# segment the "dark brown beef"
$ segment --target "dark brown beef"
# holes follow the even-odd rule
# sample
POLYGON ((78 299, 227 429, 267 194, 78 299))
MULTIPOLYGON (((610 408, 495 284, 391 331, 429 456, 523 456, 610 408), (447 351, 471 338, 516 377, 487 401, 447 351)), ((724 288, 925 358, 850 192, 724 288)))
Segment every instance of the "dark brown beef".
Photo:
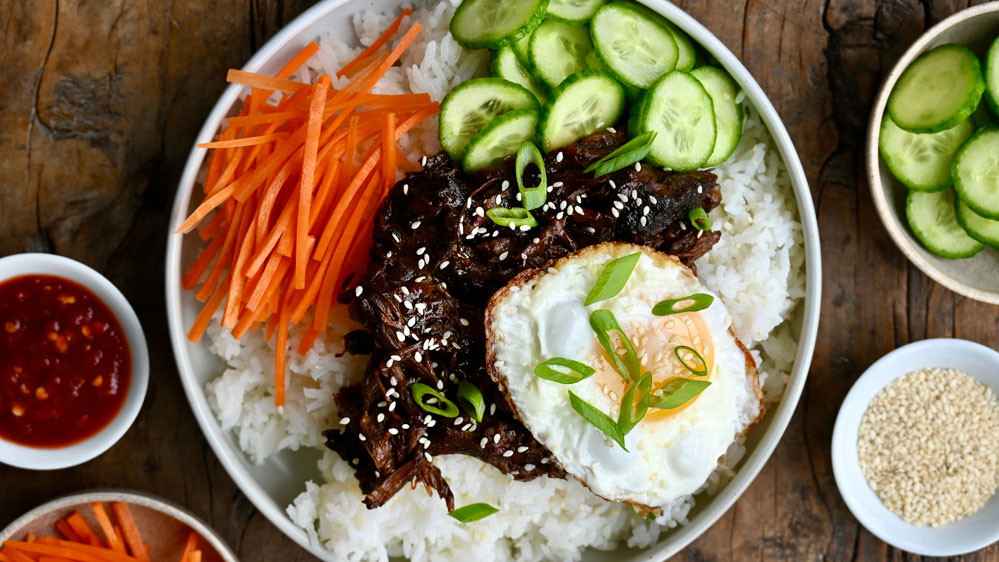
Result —
MULTIPOLYGON (((508 408, 502 391, 486 374, 483 317, 488 298, 515 275, 527 269, 537 268, 586 246, 612 240, 643 244, 677 256, 689 266, 717 242, 720 233, 698 231, 689 226, 688 211, 699 206, 709 211, 721 202, 715 175, 707 171, 672 173, 648 166, 624 169, 597 179, 581 170, 628 140, 622 133, 600 132, 548 156, 545 163, 550 190, 546 205, 532 212, 540 226, 524 231, 497 226, 484 214, 488 208, 519 206, 512 160, 468 178, 444 153, 428 159, 422 172, 410 174, 392 189, 375 224, 369 270, 356 284, 360 292, 345 291, 353 315, 366 329, 348 335, 346 348, 353 353, 372 353, 362 383, 342 389, 335 398, 343 416, 350 419, 344 429, 326 431, 327 445, 353 464, 369 509, 383 504, 407 483, 421 483, 438 492, 452 510, 454 497, 440 472, 428 460, 438 454, 465 454, 474 456, 523 481, 543 475, 564 478, 566 474, 508 408), (418 381, 438 389, 454 402, 461 380, 469 381, 481 390, 488 408, 481 423, 475 424, 463 410, 460 421, 426 413, 411 398, 410 385, 418 381)), ((537 185, 538 177, 528 177, 527 185, 537 185)))

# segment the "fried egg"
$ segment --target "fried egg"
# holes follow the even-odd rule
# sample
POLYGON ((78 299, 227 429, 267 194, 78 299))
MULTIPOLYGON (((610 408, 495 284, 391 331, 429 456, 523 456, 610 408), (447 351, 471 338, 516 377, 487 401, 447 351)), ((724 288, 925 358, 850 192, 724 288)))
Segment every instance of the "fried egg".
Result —
MULTIPOLYGON (((756 364, 731 331, 732 320, 722 301, 702 284, 693 272, 674 257, 643 246, 611 242, 588 247, 538 270, 524 271, 492 297, 486 315, 487 348, 489 373, 506 394, 511 407, 536 438, 551 451, 556 462, 602 498, 629 503, 644 512, 655 511, 701 488, 733 441, 764 414, 756 364), (637 352, 642 372, 652 372, 652 402, 663 396, 663 386, 675 378, 706 379, 711 383, 697 396, 675 409, 651 409, 625 437, 626 451, 571 407, 569 391, 617 421, 626 384, 601 346, 588 318, 596 309, 610 309, 637 352), (584 302, 607 262, 640 251, 641 256, 622 290, 614 297, 586 306, 584 302), (535 366, 556 356, 577 361, 596 369, 594 375, 572 384, 562 384, 536 376, 535 366), (661 301, 686 297, 698 293, 714 295, 714 303, 700 311, 657 316, 651 310, 661 301), (689 346, 699 353, 708 374, 696 377, 673 353, 676 346, 689 346)), ((686 356, 686 364, 699 363, 692 354, 686 356)))

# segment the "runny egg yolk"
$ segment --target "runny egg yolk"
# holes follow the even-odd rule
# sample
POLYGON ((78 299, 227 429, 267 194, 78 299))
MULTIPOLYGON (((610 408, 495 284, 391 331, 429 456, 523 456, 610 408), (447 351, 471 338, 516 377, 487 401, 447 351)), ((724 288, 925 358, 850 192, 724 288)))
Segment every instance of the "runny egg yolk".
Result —
MULTIPOLYGON (((705 320, 699 312, 689 312, 662 317, 652 317, 650 321, 623 323, 621 327, 633 345, 637 354, 642 373, 652 372, 653 381, 651 402, 655 402, 662 398, 661 393, 657 397, 656 392, 672 380, 678 378, 685 378, 710 381, 714 373, 714 348, 711 333, 705 320), (679 361, 674 353, 676 346, 687 346, 697 351, 703 359, 707 375, 703 377, 696 375, 679 361)), ((597 355, 587 362, 596 369, 593 379, 603 393, 616 402, 627 392, 624 381, 603 349, 598 347, 597 355)), ((669 410, 650 408, 643 419, 643 423, 664 420, 677 414, 691 405, 697 397, 682 405, 669 410)), ((696 358, 684 355, 684 359, 688 365, 698 367, 699 363, 696 358)), ((623 353, 624 346, 612 336, 616 348, 623 353)))

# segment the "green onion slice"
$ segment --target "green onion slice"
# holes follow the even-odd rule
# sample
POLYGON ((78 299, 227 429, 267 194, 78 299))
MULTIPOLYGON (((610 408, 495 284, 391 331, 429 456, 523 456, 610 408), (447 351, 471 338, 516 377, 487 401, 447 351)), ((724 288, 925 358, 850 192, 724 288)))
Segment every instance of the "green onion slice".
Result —
POLYGON ((543 156, 539 149, 531 142, 524 142, 518 149, 515 166, 517 183, 523 208, 529 211, 542 206, 546 202, 547 194, 547 175, 543 156), (539 185, 532 187, 524 186, 524 175, 528 164, 533 164, 539 169, 540 181, 539 185))
POLYGON ((473 503, 454 510, 448 514, 448 515, 461 522, 466 523, 477 521, 498 512, 499 509, 488 504, 484 503, 473 503))
POLYGON ((655 392, 662 394, 655 397, 657 402, 650 404, 650 407, 661 409, 673 409, 682 406, 697 396, 712 383, 708 381, 680 378, 671 380, 655 392))
POLYGON ((633 138, 606 156, 595 162, 585 169, 584 173, 594 172, 594 177, 597 178, 632 165, 640 161, 647 156, 657 135, 657 131, 649 131, 633 138))
POLYGON ((625 435, 633 429, 645 416, 649 406, 651 396, 652 378, 651 372, 645 372, 635 384, 630 386, 623 398, 619 418, 617 424, 621 432, 625 435))
POLYGON ((524 226, 535 227, 539 225, 533 216, 527 209, 521 208, 511 208, 495 207, 487 210, 486 215, 496 224, 503 226, 508 226, 519 227, 524 226))
POLYGON ((483 396, 480 390, 473 384, 463 379, 459 384, 457 396, 459 400, 465 407, 466 412, 478 423, 482 422, 485 409, 485 405, 483 396))
POLYGON ((544 379, 563 384, 573 384, 591 376, 595 373, 595 369, 585 364, 569 359, 560 357, 556 357, 547 360, 535 367, 534 372, 536 376, 544 379), (565 368, 570 372, 555 369, 556 366, 565 368))
POLYGON ((699 352, 690 346, 681 345, 674 347, 674 354, 681 364, 695 375, 700 376, 706 376, 708 373, 707 365, 704 359, 699 352), (683 357, 681 354, 682 351, 688 351, 694 355, 694 365, 689 364, 683 357))
POLYGON ((712 295, 704 293, 698 293, 675 299, 664 300, 653 307, 652 313, 657 316, 664 316, 681 313, 699 311, 707 308, 713 303, 714 299, 712 295))
POLYGON ((600 309, 591 313, 589 319, 591 327, 596 334, 601 345, 626 383, 636 380, 640 375, 640 368, 638 356, 626 333, 621 328, 612 312, 606 309, 600 309), (612 332, 619 334, 624 350, 624 359, 619 354, 612 340, 612 332))
POLYGON ((624 440, 624 435, 614 420, 589 403, 575 395, 572 391, 568 391, 572 408, 584 418, 588 422, 597 428, 620 445, 627 452, 627 450, 624 440))
POLYGON ((641 252, 637 252, 609 261, 604 267, 593 287, 587 296, 583 305, 587 306, 614 297, 623 289, 640 260, 641 252))
POLYGON ((413 383, 410 387, 410 391, 414 399, 419 407, 428 412, 450 418, 458 417, 459 411, 457 406, 442 394, 428 385, 421 383, 413 383), (424 400, 429 396, 435 398, 441 407, 431 404, 426 404, 424 400))
POLYGON ((703 208, 697 207, 689 211, 688 216, 691 223, 697 230, 706 231, 711 229, 711 222, 707 214, 703 208))

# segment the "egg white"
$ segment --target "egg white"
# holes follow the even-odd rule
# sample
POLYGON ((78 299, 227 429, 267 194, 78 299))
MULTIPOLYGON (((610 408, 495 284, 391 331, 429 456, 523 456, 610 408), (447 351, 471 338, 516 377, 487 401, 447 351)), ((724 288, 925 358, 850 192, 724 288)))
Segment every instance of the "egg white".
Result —
POLYGON ((604 498, 652 508, 665 506, 700 489, 732 442, 763 414, 756 367, 730 331, 731 318, 720 299, 701 284, 694 274, 673 257, 645 247, 621 243, 606 243, 586 248, 554 263, 544 271, 525 272, 493 296, 486 317, 490 374, 507 390, 512 406, 535 437, 550 450, 565 470, 604 498), (683 371, 673 357, 669 334, 686 318, 700 314, 700 329, 706 329, 714 355, 710 384, 692 403, 674 412, 653 409, 626 437, 627 452, 571 408, 568 390, 617 420, 621 399, 607 373, 612 371, 589 324, 589 313, 600 308, 610 309, 644 357, 642 363, 659 384, 683 371), (643 254, 623 290, 612 298, 586 307, 582 304, 607 261, 639 251, 643 254), (536 377, 534 367, 552 357, 570 358, 598 368, 599 374, 569 386, 536 377), (708 293, 716 297, 713 304, 704 311, 662 318, 652 315, 653 306, 663 300, 696 293, 708 293))

